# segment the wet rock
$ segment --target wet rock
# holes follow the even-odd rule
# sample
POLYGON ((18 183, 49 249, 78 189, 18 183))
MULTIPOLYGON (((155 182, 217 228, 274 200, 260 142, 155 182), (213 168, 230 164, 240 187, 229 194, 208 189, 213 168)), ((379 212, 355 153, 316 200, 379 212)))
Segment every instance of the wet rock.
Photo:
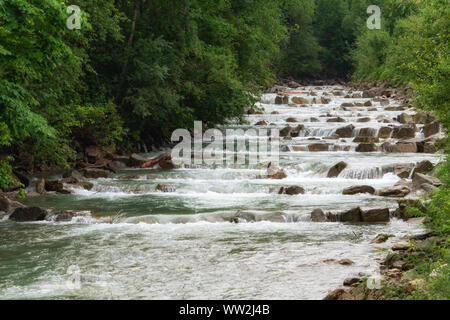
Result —
POLYGON ((254 125, 259 126, 266 126, 269 124, 265 121, 263 120, 258 122, 254 125))
POLYGON ((10 216, 9 219, 17 222, 28 222, 41 221, 45 220, 47 213, 47 211, 41 208, 37 207, 26 207, 22 208, 16 208, 10 216))
POLYGON ((338 91, 336 90, 331 93, 335 96, 344 96, 344 92, 342 91, 338 91))
POLYGON ((390 212, 388 208, 383 208, 385 209, 373 209, 365 211, 362 212, 362 221, 368 223, 390 222, 390 212))
POLYGON ((393 251, 405 251, 409 249, 410 247, 409 243, 397 243, 399 244, 395 244, 392 248, 393 251))
POLYGON ((338 134, 340 138, 351 138, 353 135, 353 130, 356 128, 352 125, 348 125, 348 126, 340 128, 336 130, 336 134, 338 134))
POLYGON ((60 192, 64 189, 64 186, 62 182, 58 180, 53 180, 51 181, 45 180, 45 188, 47 191, 60 192))
POLYGON ((343 108, 354 107, 355 105, 354 103, 350 103, 346 102, 347 103, 342 103, 341 106, 343 108))
POLYGON ((427 138, 440 132, 440 123, 437 121, 434 122, 428 125, 424 126, 423 131, 425 138, 427 138))
POLYGON ((87 160, 88 163, 93 164, 94 164, 104 159, 105 154, 101 147, 95 146, 90 146, 85 149, 85 153, 87 160))
POLYGON ((353 222, 351 223, 361 222, 362 220, 362 215, 361 217, 362 212, 360 208, 358 207, 359 208, 355 208, 342 212, 341 211, 338 215, 338 220, 341 222, 353 222))
POLYGON ((338 264, 346 266, 352 265, 355 263, 351 260, 347 259, 342 259, 337 262, 338 264))
POLYGON ((240 211, 236 214, 236 218, 243 220, 247 222, 256 222, 256 215, 254 213, 244 212, 240 212, 240 211))
POLYGON ((30 180, 31 180, 27 173, 25 171, 17 169, 13 169, 13 173, 16 179, 17 180, 25 186, 23 187, 28 187, 30 184, 30 180))
POLYGON ((364 103, 363 105, 366 107, 370 107, 373 106, 372 102, 370 100, 365 102, 364 103))
POLYGON ((403 179, 405 179, 409 178, 414 168, 414 164, 397 164, 395 165, 394 166, 394 173, 398 176, 403 179))
POLYGON ((299 121, 297 119, 293 117, 288 117, 290 118, 286 119, 286 122, 295 123, 299 121))
POLYGON ((381 127, 379 130, 378 137, 383 139, 387 139, 390 138, 393 131, 393 128, 389 127, 381 127))
POLYGON ((360 143, 356 149, 356 152, 374 152, 378 151, 378 147, 373 143, 360 143))
POLYGON ((139 155, 134 153, 129 158, 129 162, 130 166, 135 167, 140 167, 148 161, 149 160, 139 155))
POLYGON ((337 289, 328 293, 328 295, 322 300, 339 300, 346 294, 346 290, 342 289, 337 289))
POLYGON ((432 141, 429 141, 424 143, 424 148, 423 152, 426 153, 433 154, 437 152, 436 143, 432 141))
POLYGON ((398 139, 410 139, 415 137, 416 133, 416 128, 413 126, 409 125, 406 125, 402 126, 394 128, 393 134, 393 138, 398 139))
POLYGON ((0 195, 0 211, 7 212, 8 212, 11 210, 24 207, 21 203, 14 201, 13 201, 9 199, 5 196, 1 194, 0 195))
POLYGON ((352 99, 358 99, 362 98, 362 94, 360 93, 353 93, 351 96, 352 99))
POLYGON ((115 173, 116 173, 121 170, 125 169, 127 166, 126 164, 120 161, 108 161, 106 167, 108 169, 115 173))
POLYGON ((367 91, 363 91, 362 98, 373 98, 377 95, 376 94, 373 90, 365 90, 367 91))
POLYGON ((274 212, 276 213, 272 213, 256 216, 256 221, 267 221, 277 223, 282 223, 286 222, 286 221, 282 212, 274 212))
POLYGON ((272 174, 269 174, 267 177, 270 179, 278 180, 285 179, 287 177, 286 173, 282 170, 280 170, 272 174))
POLYGON ((411 188, 407 187, 408 186, 396 185, 398 186, 388 187, 383 189, 378 192, 379 197, 380 196, 387 197, 396 197, 401 198, 406 196, 411 193, 411 188))
POLYGON ((305 192, 304 188, 303 188, 299 186, 291 186, 287 187, 281 187, 278 194, 293 195, 295 195, 304 194, 305 192))
POLYGON ((332 167, 330 169, 327 176, 329 178, 334 178, 339 176, 341 172, 347 168, 348 164, 344 162, 340 162, 338 163, 332 167))
POLYGON ((432 185, 436 187, 438 187, 442 185, 442 182, 438 179, 434 177, 429 176, 419 173, 415 173, 413 179, 413 184, 414 188, 417 188, 423 184, 427 184, 432 185))
POLYGON ((346 278, 343 283, 344 286, 348 286, 348 287, 353 285, 358 284, 362 282, 362 279, 354 277, 349 277, 351 278, 346 278))
POLYGON ((88 168, 89 169, 84 169, 84 174, 86 178, 94 179, 103 178, 107 178, 110 176, 110 172, 107 171, 102 169, 98 169, 88 168))
POLYGON ((355 143, 362 143, 371 144, 380 142, 379 138, 375 137, 363 136, 358 136, 360 137, 356 137, 353 141, 355 143))
POLYGON ((371 118, 369 117, 361 117, 363 118, 358 118, 357 121, 359 123, 366 123, 371 121, 371 118))
POLYGON ((300 97, 293 97, 292 100, 293 103, 303 105, 308 105, 309 103, 309 102, 306 98, 300 97))
POLYGON ((415 121, 414 116, 406 113, 402 113, 397 117, 397 121, 403 124, 411 124, 415 123, 415 121))
POLYGON ((290 136, 291 130, 292 132, 293 128, 289 126, 288 126, 284 128, 280 131, 280 137, 286 137, 290 136))
POLYGON ((79 181, 83 180, 83 175, 82 177, 81 173, 76 170, 71 170, 67 172, 66 171, 63 175, 63 178, 72 178, 76 180, 74 181, 79 181))
POLYGON ((174 185, 158 184, 156 188, 157 191, 160 191, 166 193, 172 193, 176 191, 176 187, 174 185))
POLYGON ((94 185, 93 183, 85 181, 80 181, 75 183, 74 183, 70 185, 71 187, 76 188, 81 188, 89 191, 93 189, 94 185))
POLYGON ((389 99, 380 99, 380 105, 385 106, 389 105, 389 99))
POLYGON ((324 152, 329 151, 329 144, 323 143, 314 143, 316 144, 311 144, 308 146, 308 150, 311 152, 324 152))
POLYGON ((386 152, 393 153, 415 153, 418 151, 417 144, 413 142, 403 142, 401 141, 394 145, 389 143, 384 143, 382 146, 382 150, 386 152))
POLYGON ((364 186, 354 186, 344 189, 343 194, 346 195, 366 194, 375 194, 376 190, 372 187, 363 185, 364 186))
POLYGON ((428 193, 432 193, 437 187, 433 185, 426 183, 422 184, 421 184, 418 189, 422 190, 428 193))
POLYGON ((303 125, 298 125, 297 127, 292 129, 290 133, 290 136, 293 137, 298 137, 300 134, 300 132, 305 130, 305 126, 303 125))
POLYGON ((376 235, 378 236, 369 242, 372 244, 378 244, 385 243, 389 238, 394 237, 395 237, 394 235, 386 234, 378 234, 380 235, 376 235))
POLYGON ((314 222, 326 222, 327 220, 327 218, 324 212, 320 209, 315 209, 311 214, 311 221, 314 222))
POLYGON ((44 194, 46 193, 45 184, 46 186, 45 179, 40 179, 36 184, 36 192, 40 194, 44 194))
POLYGON ((375 137, 376 135, 376 129, 370 128, 360 128, 358 131, 358 137, 375 137))
POLYGON ((346 120, 340 117, 336 117, 338 118, 332 118, 327 120, 328 123, 341 123, 346 122, 346 120))
POLYGON ((415 173, 419 173, 426 174, 430 172, 434 169, 434 165, 428 160, 426 160, 419 162, 416 166, 414 171, 415 173))
POLYGON ((321 103, 324 104, 329 104, 331 101, 331 99, 325 97, 321 97, 320 100, 321 103))

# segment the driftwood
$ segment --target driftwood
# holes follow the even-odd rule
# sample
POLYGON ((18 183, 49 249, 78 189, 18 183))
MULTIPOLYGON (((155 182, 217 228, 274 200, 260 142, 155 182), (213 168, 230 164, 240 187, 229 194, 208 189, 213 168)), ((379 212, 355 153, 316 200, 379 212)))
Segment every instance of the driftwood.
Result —
POLYGON ((170 153, 166 153, 154 159, 152 159, 142 164, 141 168, 150 168, 158 164, 159 164, 159 162, 166 160, 171 160, 172 158, 170 153))

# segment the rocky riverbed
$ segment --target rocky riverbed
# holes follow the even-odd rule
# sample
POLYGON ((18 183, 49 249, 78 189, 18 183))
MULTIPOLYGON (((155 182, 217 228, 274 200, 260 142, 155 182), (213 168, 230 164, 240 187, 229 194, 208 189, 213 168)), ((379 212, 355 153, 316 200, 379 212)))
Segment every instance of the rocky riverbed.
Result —
MULTIPOLYGON (((0 298, 114 298, 319 299, 347 279, 347 285, 354 285, 361 276, 379 271, 377 260, 384 256, 383 250, 424 231, 415 221, 406 222, 405 204, 429 193, 441 183, 432 174, 441 157, 438 152, 441 127, 433 116, 415 111, 408 103, 407 90, 359 85, 307 86, 287 82, 288 86, 276 86, 262 96, 261 102, 248 112, 246 123, 232 123, 221 129, 280 129, 280 164, 261 162, 256 165, 175 165, 168 154, 169 150, 128 156, 118 155, 93 146, 80 153, 76 170, 33 176, 17 170, 16 175, 27 184, 28 197, 24 200, 0 194, 0 211, 4 212, 0 228, 1 277, 0 298), (74 265, 87 280, 74 287, 69 283, 74 265), (392 234, 382 243, 372 242, 380 234, 392 234)), ((253 136, 240 136, 248 141, 253 136)))

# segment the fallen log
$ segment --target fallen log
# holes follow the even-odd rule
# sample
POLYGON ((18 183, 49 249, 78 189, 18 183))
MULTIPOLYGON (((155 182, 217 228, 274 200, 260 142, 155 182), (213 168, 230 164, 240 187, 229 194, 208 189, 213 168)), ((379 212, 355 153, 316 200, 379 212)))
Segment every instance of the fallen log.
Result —
POLYGON ((156 158, 150 160, 142 164, 141 168, 151 168, 160 163, 161 161, 166 160, 171 160, 172 158, 170 153, 166 153, 156 158))

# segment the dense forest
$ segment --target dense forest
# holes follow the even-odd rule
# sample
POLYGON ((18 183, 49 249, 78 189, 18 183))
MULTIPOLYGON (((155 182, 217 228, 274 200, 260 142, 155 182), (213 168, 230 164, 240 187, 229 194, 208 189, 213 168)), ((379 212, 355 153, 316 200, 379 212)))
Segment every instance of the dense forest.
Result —
POLYGON ((415 105, 435 112, 447 128, 450 124, 448 99, 449 91, 448 40, 449 20, 447 0, 261 0, 257 1, 227 0, 142 0, 138 1, 98 0, 59 1, 55 0, 1 0, 0 5, 0 140, 1 149, 0 188, 6 188, 10 183, 11 162, 21 159, 21 165, 32 171, 36 165, 46 163, 67 166, 75 161, 77 152, 85 145, 96 145, 123 151, 150 148, 163 142, 175 128, 193 126, 194 119, 213 125, 242 116, 245 110, 255 102, 255 97, 278 76, 291 76, 298 79, 346 79, 384 81, 397 85, 412 86, 415 90, 415 105), (366 25, 368 6, 374 4, 381 8, 382 25, 380 30, 369 30, 366 25), (80 30, 66 28, 66 22, 70 15, 69 5, 78 5, 82 11, 80 30))

